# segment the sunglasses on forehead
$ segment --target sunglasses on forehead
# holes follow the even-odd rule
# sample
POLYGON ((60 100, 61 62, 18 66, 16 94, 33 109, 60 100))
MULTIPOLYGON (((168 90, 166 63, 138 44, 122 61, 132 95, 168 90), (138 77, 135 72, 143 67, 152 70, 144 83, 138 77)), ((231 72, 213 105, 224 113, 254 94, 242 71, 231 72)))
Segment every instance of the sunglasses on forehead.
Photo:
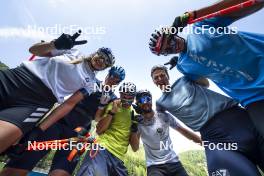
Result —
POLYGON ((149 96, 144 96, 140 98, 139 97, 138 103, 143 104, 148 103, 152 101, 152 98, 149 96))

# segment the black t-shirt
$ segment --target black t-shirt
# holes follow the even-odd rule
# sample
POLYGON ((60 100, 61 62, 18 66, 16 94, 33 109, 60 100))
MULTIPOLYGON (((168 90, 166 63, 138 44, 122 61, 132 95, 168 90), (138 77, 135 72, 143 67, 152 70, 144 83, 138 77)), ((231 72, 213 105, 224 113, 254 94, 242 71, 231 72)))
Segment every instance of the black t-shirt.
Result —
MULTIPOLYGON (((82 101, 78 103, 70 113, 60 122, 65 123, 67 124, 65 125, 71 126, 74 128, 76 128, 78 126, 89 126, 91 122, 91 120, 94 120, 96 112, 100 103, 100 99, 102 92, 95 92, 90 95, 85 97, 82 101)), ((112 101, 118 98, 117 97, 112 91, 110 94, 111 98, 111 102, 112 101)))

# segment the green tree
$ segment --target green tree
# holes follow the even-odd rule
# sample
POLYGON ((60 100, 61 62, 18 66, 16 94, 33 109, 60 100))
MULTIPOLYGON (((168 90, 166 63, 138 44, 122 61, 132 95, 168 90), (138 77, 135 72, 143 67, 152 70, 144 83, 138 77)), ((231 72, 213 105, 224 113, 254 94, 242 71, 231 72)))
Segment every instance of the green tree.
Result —
POLYGON ((0 70, 10 69, 9 68, 9 67, 5 64, 0 61, 0 70))

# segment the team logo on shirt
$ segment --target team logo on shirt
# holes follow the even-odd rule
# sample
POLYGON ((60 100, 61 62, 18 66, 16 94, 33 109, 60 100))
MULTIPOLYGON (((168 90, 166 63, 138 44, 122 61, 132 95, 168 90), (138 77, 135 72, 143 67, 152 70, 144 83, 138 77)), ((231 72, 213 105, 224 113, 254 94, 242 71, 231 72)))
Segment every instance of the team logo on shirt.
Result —
POLYGON ((156 132, 160 137, 164 136, 164 132, 163 128, 158 128, 157 127, 156 132))

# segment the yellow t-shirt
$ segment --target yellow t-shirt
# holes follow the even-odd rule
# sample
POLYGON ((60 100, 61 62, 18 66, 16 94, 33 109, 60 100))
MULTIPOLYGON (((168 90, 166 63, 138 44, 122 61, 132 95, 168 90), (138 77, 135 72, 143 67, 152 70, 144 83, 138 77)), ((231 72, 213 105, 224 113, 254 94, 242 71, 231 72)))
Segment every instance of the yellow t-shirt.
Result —
MULTIPOLYGON (((129 143, 130 134, 131 122, 131 116, 132 108, 126 108, 120 107, 122 108, 119 108, 116 114, 115 114, 109 127, 103 134, 99 135, 98 139, 97 140, 102 147, 104 147, 115 156, 120 159, 123 160, 125 154, 126 154, 129 143)), ((112 103, 110 103, 106 108, 105 112, 104 117, 106 117, 108 112, 112 110, 112 103)))

